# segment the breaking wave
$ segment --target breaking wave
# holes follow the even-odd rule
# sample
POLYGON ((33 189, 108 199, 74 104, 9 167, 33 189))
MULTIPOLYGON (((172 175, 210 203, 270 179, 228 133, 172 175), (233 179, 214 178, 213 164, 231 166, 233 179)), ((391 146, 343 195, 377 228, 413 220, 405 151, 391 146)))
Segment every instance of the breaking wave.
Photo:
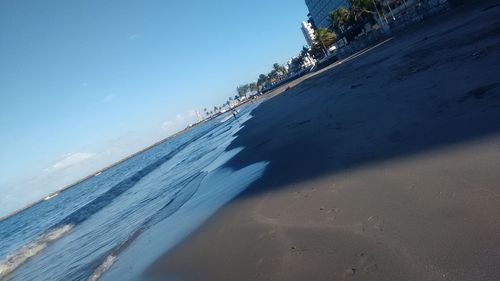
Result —
POLYGON ((24 263, 30 258, 34 256, 47 247, 48 244, 60 238, 72 229, 73 225, 62 225, 61 227, 53 229, 46 233, 40 236, 33 241, 28 244, 21 247, 8 256, 2 261, 0 263, 0 279, 4 278, 18 267, 24 263))
POLYGON ((184 186, 178 190, 171 200, 170 200, 159 210, 152 216, 125 241, 111 250, 109 254, 94 270, 94 271, 87 281, 97 281, 106 271, 110 269, 117 259, 117 256, 124 250, 138 237, 145 231, 160 221, 165 219, 173 214, 189 200, 190 200, 197 191, 202 181, 207 173, 205 172, 201 172, 188 178, 180 185, 184 186))
POLYGON ((117 258, 115 255, 111 255, 107 257, 106 258, 103 263, 96 268, 94 272, 87 280, 90 281, 95 281, 99 280, 99 279, 103 273, 107 271, 113 265, 117 258))

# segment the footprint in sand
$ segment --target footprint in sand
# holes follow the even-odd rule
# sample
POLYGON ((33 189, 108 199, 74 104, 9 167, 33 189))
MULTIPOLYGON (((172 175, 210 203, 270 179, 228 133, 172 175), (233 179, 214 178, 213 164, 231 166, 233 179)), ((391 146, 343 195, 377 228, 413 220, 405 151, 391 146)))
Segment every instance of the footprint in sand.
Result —
POLYGON ((375 257, 366 253, 362 252, 362 253, 356 255, 356 260, 353 264, 350 269, 346 270, 344 274, 344 279, 345 281, 349 280, 353 280, 353 279, 355 275, 366 274, 373 274, 378 271, 378 265, 376 260, 375 257))
POLYGON ((295 191, 293 194, 293 195, 295 199, 308 198, 316 191, 316 188, 312 187, 307 190, 303 191, 305 190, 295 191))
POLYGON ((297 191, 293 193, 295 199, 297 199, 308 198, 309 196, 309 194, 301 191, 297 191))
POLYGON ((338 193, 338 188, 336 184, 334 183, 330 186, 331 187, 327 189, 327 193, 331 193, 334 194, 338 193))
POLYGON ((291 246, 290 249, 291 254, 294 255, 303 255, 306 250, 307 249, 300 248, 296 246, 291 246))
POLYGON ((325 219, 331 221, 335 220, 336 218, 336 214, 340 212, 340 209, 336 207, 330 208, 320 207, 319 210, 325 215, 325 219))
POLYGON ((357 263, 353 267, 358 268, 364 272, 369 273, 373 273, 377 271, 378 269, 378 265, 375 258, 371 255, 369 255, 365 253, 360 253, 357 258, 359 258, 358 259, 357 263))
POLYGON ((363 223, 363 232, 367 231, 371 229, 378 230, 376 231, 383 232, 384 230, 384 221, 378 216, 371 216, 368 218, 366 223, 363 223))

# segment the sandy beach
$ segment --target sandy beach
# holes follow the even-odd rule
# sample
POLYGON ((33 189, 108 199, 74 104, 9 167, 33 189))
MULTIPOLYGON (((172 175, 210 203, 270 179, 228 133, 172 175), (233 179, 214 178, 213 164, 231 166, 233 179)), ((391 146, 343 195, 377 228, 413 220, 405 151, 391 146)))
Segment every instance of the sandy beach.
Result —
POLYGON ((478 3, 447 11, 364 53, 336 64, 316 74, 311 74, 291 83, 291 88, 283 93, 283 86, 256 109, 229 148, 244 147, 243 151, 227 163, 228 167, 238 169, 260 161, 271 161, 265 174, 242 194, 222 208, 198 230, 156 262, 144 275, 144 279, 163 280, 404 280, 500 280, 500 6, 497 1, 478 1, 478 3))

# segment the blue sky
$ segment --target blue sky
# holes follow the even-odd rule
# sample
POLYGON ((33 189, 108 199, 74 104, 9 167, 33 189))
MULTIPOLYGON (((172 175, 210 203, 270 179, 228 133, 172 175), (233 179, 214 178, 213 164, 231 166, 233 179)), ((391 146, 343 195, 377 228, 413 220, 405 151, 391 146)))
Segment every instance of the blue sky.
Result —
POLYGON ((267 73, 274 62, 282 63, 300 51, 305 42, 300 30, 300 21, 306 18, 307 10, 303 0, 131 1, 41 1, 5 0, 0 2, 0 132, 0 216, 12 211, 123 157, 179 130, 194 120, 193 111, 222 104, 229 96, 234 96, 237 85, 255 80, 259 73, 267 73))

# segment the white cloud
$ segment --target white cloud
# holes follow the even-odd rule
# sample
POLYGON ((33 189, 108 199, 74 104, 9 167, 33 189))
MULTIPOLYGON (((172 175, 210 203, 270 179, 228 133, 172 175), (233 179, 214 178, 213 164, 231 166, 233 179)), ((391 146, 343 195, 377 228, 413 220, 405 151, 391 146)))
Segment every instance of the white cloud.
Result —
POLYGON ((176 127, 176 126, 175 122, 168 120, 164 122, 163 121, 162 128, 162 129, 166 131, 170 131, 176 127))
POLYGON ((86 160, 94 156, 92 153, 80 152, 75 152, 77 153, 72 153, 66 156, 51 166, 45 169, 45 171, 50 172, 57 170, 64 169, 68 167, 73 166, 86 160))
POLYGON ((168 133, 174 133, 181 130, 181 129, 186 127, 189 124, 196 121, 197 119, 197 115, 195 110, 189 110, 187 111, 186 111, 181 114, 177 114, 172 118, 163 122, 161 127, 163 131, 167 132, 168 133))
POLYGON ((131 40, 135 40, 138 39, 142 37, 142 33, 135 33, 128 36, 130 37, 127 37, 131 40))
POLYGON ((102 100, 103 103, 108 103, 112 101, 116 98, 116 95, 112 94, 109 94, 105 96, 102 100))

